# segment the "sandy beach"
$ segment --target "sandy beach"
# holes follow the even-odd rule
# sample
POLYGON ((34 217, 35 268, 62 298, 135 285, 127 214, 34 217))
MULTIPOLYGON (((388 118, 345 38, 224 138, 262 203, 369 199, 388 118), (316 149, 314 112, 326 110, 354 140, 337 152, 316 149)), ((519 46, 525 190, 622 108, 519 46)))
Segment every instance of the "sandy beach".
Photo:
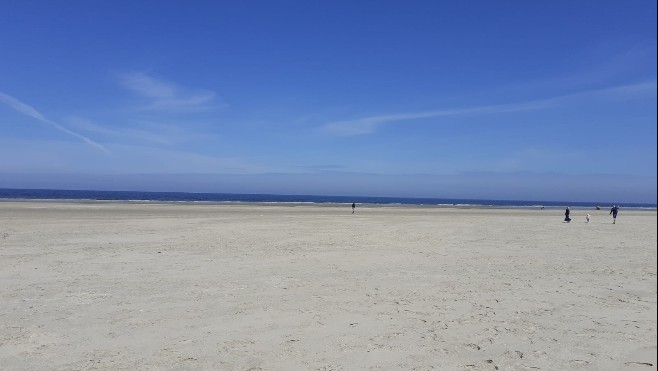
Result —
POLYGON ((656 370, 657 212, 621 210, 615 226, 607 210, 572 210, 572 223, 563 223, 563 210, 466 209, 419 207, 371 207, 359 205, 352 216, 350 205, 279 205, 0 201, 0 370, 650 370, 656 370), (593 215, 590 223, 585 223, 585 213, 593 215))

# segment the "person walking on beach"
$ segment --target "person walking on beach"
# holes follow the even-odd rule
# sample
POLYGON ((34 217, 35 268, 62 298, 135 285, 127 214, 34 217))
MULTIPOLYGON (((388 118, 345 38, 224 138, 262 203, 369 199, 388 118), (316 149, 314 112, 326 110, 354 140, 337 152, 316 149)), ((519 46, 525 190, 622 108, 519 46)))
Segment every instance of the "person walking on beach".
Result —
POLYGON ((587 215, 586 213, 586 223, 589 223, 590 221, 590 217, 592 216, 588 213, 587 215))
POLYGON ((610 214, 612 215, 613 219, 613 224, 616 224, 616 219, 618 212, 619 206, 617 205, 613 205, 611 209, 610 214))
POLYGON ((568 206, 565 211, 565 217, 564 221, 568 223, 569 222, 571 221, 570 214, 570 210, 568 206))
POLYGON ((355 207, 356 207, 355 203, 352 203, 351 208, 352 206, 352 214, 356 213, 355 212, 355 207))

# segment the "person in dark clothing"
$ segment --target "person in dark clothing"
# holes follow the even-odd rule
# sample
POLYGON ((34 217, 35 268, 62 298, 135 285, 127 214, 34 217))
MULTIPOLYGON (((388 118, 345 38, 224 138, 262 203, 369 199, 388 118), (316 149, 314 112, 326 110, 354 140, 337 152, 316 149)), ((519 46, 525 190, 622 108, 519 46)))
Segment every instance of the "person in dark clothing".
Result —
POLYGON ((612 215, 613 219, 613 224, 616 224, 616 219, 618 212, 619 206, 617 205, 613 205, 611 209, 610 214, 612 215))
POLYGON ((570 214, 570 210, 568 206, 565 211, 565 217, 564 221, 566 222, 570 222, 571 221, 570 214))
POLYGON ((356 207, 355 203, 352 203, 352 207, 351 205, 352 209, 352 214, 354 214, 355 210, 355 205, 356 207))

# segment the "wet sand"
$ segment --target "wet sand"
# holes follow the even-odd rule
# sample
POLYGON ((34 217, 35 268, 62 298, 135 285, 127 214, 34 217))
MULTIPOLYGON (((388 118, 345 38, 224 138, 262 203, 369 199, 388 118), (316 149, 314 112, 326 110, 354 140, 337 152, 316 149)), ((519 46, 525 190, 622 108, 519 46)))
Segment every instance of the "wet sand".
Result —
POLYGON ((0 370, 459 370, 656 370, 656 281, 657 212, 621 210, 615 226, 607 210, 572 210, 572 223, 563 223, 563 210, 528 210, 358 206, 353 216, 349 204, 339 206, 154 204, 87 202, 0 202, 0 370), (590 223, 585 223, 585 213, 593 215, 590 223))

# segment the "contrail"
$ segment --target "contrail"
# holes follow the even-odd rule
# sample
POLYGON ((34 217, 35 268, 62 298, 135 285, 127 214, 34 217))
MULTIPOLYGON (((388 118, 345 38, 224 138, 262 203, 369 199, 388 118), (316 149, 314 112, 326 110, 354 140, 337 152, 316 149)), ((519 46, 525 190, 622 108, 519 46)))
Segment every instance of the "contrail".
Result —
POLYGON ((70 135, 75 137, 96 148, 99 149, 108 154, 111 152, 100 144, 78 133, 74 132, 47 118, 34 108, 22 102, 7 94, 0 92, 0 101, 1 101, 17 111, 26 115, 53 126, 56 129, 70 135))

